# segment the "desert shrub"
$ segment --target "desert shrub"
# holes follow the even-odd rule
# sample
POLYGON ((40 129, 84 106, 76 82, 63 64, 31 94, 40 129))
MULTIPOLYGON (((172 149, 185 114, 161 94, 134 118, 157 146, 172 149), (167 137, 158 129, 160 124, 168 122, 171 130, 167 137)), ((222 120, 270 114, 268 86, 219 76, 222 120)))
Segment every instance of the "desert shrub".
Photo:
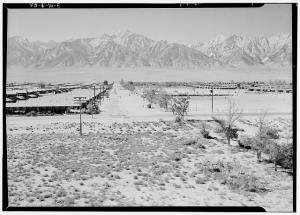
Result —
POLYGON ((202 143, 198 141, 197 146, 198 148, 202 149, 206 149, 206 146, 202 143))
POLYGON ((280 158, 278 161, 278 165, 282 166, 284 168, 291 168, 289 169, 293 168, 293 144, 291 143, 287 143, 289 144, 285 144, 281 146, 282 148, 282 152, 284 156, 285 157, 280 158))
POLYGON ((181 123, 182 121, 181 117, 180 116, 176 116, 175 119, 176 124, 177 123, 181 123))
POLYGON ((214 162, 207 161, 196 165, 196 167, 200 168, 205 175, 213 179, 219 180, 222 184, 227 185, 230 189, 235 190, 243 190, 249 192, 264 192, 268 191, 265 184, 258 178, 254 175, 245 171, 246 168, 239 164, 239 163, 218 161, 214 162))
MULTIPOLYGON (((270 151, 270 147, 273 143, 272 138, 271 139, 269 134, 268 136, 268 131, 272 130, 271 129, 267 124, 265 119, 265 115, 267 114, 263 114, 259 117, 258 124, 258 130, 256 133, 251 146, 252 149, 256 150, 257 154, 257 159, 259 163, 261 160, 261 156, 262 152, 268 153, 269 155, 270 151)), ((270 135, 271 134, 273 132, 269 132, 270 135)))
POLYGON ((201 126, 201 133, 204 138, 208 139, 212 138, 211 137, 208 130, 207 131, 207 127, 206 123, 202 123, 201 126))
POLYGON ((89 103, 91 104, 88 104, 87 110, 85 112, 88 114, 99 114, 100 112, 99 106, 95 104, 89 103))
POLYGON ((253 147, 255 140, 256 142, 255 138, 247 136, 243 135, 245 136, 241 136, 241 137, 238 141, 239 146, 246 149, 251 149, 253 147))
POLYGON ((293 145, 291 144, 280 144, 275 141, 270 141, 265 149, 265 153, 269 155, 269 159, 274 165, 274 170, 277 171, 277 165, 279 165, 285 168, 292 168, 293 166, 293 145))
POLYGON ((229 130, 230 134, 229 134, 231 138, 235 139, 238 138, 238 133, 237 133, 239 129, 235 128, 232 128, 229 130))
POLYGON ((175 122, 177 121, 180 122, 184 121, 184 115, 186 115, 188 110, 190 97, 187 97, 183 98, 173 98, 172 112, 176 115, 175 122))
POLYGON ((214 132, 219 134, 222 133, 223 133, 223 129, 219 127, 217 127, 213 129, 214 132))
POLYGON ((238 136, 238 132, 237 134, 238 129, 234 128, 234 125, 236 121, 240 119, 242 112, 236 106, 234 102, 230 101, 229 102, 228 112, 224 114, 226 114, 226 119, 219 119, 215 117, 212 117, 214 121, 218 124, 221 129, 221 130, 225 135, 226 136, 228 145, 230 145, 230 140, 233 138, 237 138, 238 136))
POLYGON ((235 121, 228 121, 221 119, 217 119, 219 118, 212 117, 214 121, 218 124, 220 129, 219 131, 220 133, 224 133, 227 139, 228 144, 230 145, 230 140, 234 138, 238 138, 238 129, 233 127, 233 122, 235 121))
POLYGON ((277 165, 279 160, 284 159, 283 148, 275 141, 270 141, 265 149, 265 151, 269 156, 269 160, 273 162, 274 164, 274 168, 276 172, 277 170, 277 165))
POLYGON ((250 192, 264 192, 268 190, 260 183, 260 182, 258 178, 252 175, 240 175, 237 177, 226 177, 223 182, 224 184, 228 185, 230 189, 235 190, 244 190, 250 192))
POLYGON ((201 133, 203 137, 207 139, 211 138, 210 134, 209 136, 209 131, 205 130, 201 130, 201 133))
POLYGON ((166 109, 164 110, 168 110, 169 105, 172 98, 171 96, 167 94, 168 93, 164 91, 160 91, 158 95, 158 100, 160 107, 166 109))
POLYGON ((269 127, 268 129, 267 127, 266 134, 270 139, 279 139, 279 136, 278 129, 273 128, 269 127))

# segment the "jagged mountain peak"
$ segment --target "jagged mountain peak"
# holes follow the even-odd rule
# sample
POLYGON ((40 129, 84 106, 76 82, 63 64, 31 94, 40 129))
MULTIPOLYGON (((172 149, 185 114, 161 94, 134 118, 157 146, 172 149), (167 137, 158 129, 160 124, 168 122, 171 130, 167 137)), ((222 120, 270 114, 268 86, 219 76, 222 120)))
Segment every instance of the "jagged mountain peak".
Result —
POLYGON ((275 35, 271 37, 252 37, 234 34, 225 36, 219 35, 211 40, 187 46, 183 44, 175 43, 170 43, 166 40, 156 41, 143 35, 126 30, 115 35, 104 34, 99 37, 73 39, 60 42, 39 42, 41 41, 30 42, 25 38, 18 36, 12 37, 8 39, 8 67, 19 65, 26 67, 43 68, 78 66, 132 67, 169 67, 184 68, 213 67, 236 67, 234 68, 257 66, 287 66, 291 65, 292 46, 291 45, 291 35, 283 33, 275 35))
POLYGON ((118 32, 116 36, 121 37, 126 37, 134 33, 128 29, 124 29, 126 30, 122 30, 118 32))

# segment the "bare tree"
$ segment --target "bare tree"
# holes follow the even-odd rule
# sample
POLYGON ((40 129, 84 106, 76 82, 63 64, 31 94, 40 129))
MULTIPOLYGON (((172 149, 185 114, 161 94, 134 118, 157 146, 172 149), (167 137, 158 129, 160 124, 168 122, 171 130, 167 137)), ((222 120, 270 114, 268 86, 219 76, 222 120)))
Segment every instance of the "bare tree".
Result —
POLYGON ((252 146, 251 146, 255 151, 256 149, 257 154, 257 158, 258 162, 261 162, 261 157, 262 151, 264 151, 269 141, 269 139, 267 133, 267 127, 265 119, 266 113, 266 112, 262 114, 261 114, 258 120, 258 130, 252 146))
POLYGON ((284 152, 284 147, 281 146, 281 145, 274 141, 270 141, 268 145, 267 151, 268 151, 269 156, 269 160, 273 162, 274 166, 274 170, 277 171, 277 165, 278 161, 284 158, 285 157, 284 152))
POLYGON ((167 94, 168 93, 164 91, 160 91, 159 96, 159 103, 162 108, 165 108, 165 110, 168 110, 169 105, 172 98, 171 96, 167 94))
POLYGON ((226 137, 228 145, 230 145, 230 143, 231 139, 237 136, 237 129, 234 128, 235 122, 240 119, 242 112, 235 104, 235 103, 230 100, 229 99, 229 104, 228 111, 229 112, 225 113, 226 117, 226 119, 219 119, 213 116, 214 121, 218 123, 219 127, 220 126, 226 137))
POLYGON ((148 89, 143 91, 143 95, 142 97, 149 101, 150 105, 150 108, 153 102, 154 102, 155 98, 158 93, 159 92, 155 89, 148 89))
POLYGON ((188 111, 190 97, 178 98, 174 97, 176 98, 173 98, 173 103, 172 108, 173 114, 174 112, 177 117, 178 121, 182 122, 184 119, 184 115, 187 114, 187 109, 188 111))

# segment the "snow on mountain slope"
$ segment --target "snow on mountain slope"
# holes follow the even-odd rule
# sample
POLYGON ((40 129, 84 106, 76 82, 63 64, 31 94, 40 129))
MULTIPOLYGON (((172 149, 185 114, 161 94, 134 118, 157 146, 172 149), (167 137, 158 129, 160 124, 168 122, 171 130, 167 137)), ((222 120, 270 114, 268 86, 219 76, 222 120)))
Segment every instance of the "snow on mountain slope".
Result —
POLYGON ((269 38, 263 37, 253 37, 253 38, 236 35, 225 36, 221 35, 210 41, 206 42, 200 42, 194 45, 187 46, 182 44, 174 43, 170 43, 167 41, 156 41, 142 35, 128 31, 124 31, 116 35, 111 35, 105 34, 100 37, 94 38, 73 39, 61 42, 57 42, 51 41, 46 43, 38 41, 31 42, 24 38, 17 36, 9 38, 7 43, 8 51, 8 58, 7 62, 9 67, 18 66, 38 68, 69 67, 75 66, 102 67, 159 67, 166 68, 170 67, 175 68, 210 68, 218 66, 231 68, 235 68, 257 66, 290 66, 292 62, 292 53, 291 36, 288 34, 281 34, 275 35, 269 38))
POLYGON ((226 37, 222 35, 213 40, 206 42, 201 42, 191 47, 201 51, 207 55, 219 60, 224 63, 225 63, 234 67, 246 66, 250 66, 261 65, 266 66, 270 65, 287 66, 291 65, 292 51, 291 43, 292 45, 291 36, 288 34, 278 34, 280 35, 275 35, 269 38, 263 37, 252 37, 254 38, 232 35, 226 37))

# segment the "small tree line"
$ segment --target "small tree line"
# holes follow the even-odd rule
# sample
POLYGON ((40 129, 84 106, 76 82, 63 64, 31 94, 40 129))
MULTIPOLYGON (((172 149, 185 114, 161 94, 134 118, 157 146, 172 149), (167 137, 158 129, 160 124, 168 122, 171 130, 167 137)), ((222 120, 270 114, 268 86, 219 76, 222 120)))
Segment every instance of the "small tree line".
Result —
MULTIPOLYGON (((279 143, 279 138, 280 138, 278 129, 273 128, 265 119, 266 114, 262 114, 257 121, 257 132, 252 136, 243 136, 238 140, 238 144, 243 148, 250 149, 256 151, 257 162, 262 162, 262 152, 268 156, 268 160, 272 162, 274 166, 274 170, 277 171, 277 164, 285 168, 293 168, 293 143, 289 141, 291 139, 291 135, 286 135, 286 143, 279 143)), ((230 101, 229 104, 228 112, 224 114, 226 119, 217 118, 213 116, 213 120, 217 123, 221 131, 225 136, 227 140, 228 145, 230 145, 230 141, 234 138, 237 139, 239 129, 234 125, 240 118, 242 114, 242 111, 238 109, 234 103, 230 101)), ((209 137, 209 134, 204 125, 201 132, 204 137, 209 137)))
MULTIPOLYGON (((148 101, 147 108, 153 108, 153 104, 158 104, 160 108, 164 109, 166 111, 172 111, 173 115, 176 115, 175 121, 180 122, 184 121, 184 116, 187 115, 188 109, 190 102, 190 97, 177 97, 169 95, 166 91, 161 88, 155 89, 157 88, 147 88, 142 91, 142 98, 148 101)), ((133 93, 136 93, 136 89, 133 82, 131 81, 126 82, 123 80, 121 80, 120 83, 123 88, 133 93)))
POLYGON ((268 156, 268 160, 272 162, 274 166, 275 171, 277 171, 277 165, 280 165, 285 168, 293 168, 293 143, 289 141, 290 137, 288 136, 285 138, 287 139, 286 143, 279 143, 279 131, 268 124, 265 119, 265 113, 259 117, 257 124, 258 130, 254 136, 243 136, 239 141, 239 145, 245 148, 251 149, 256 151, 257 161, 262 163, 262 152, 268 156))
POLYGON ((125 82, 124 80, 121 80, 120 85, 121 83, 121 85, 124 89, 128 90, 133 93, 135 92, 135 87, 132 81, 125 82))
POLYGON ((173 115, 177 116, 176 117, 175 120, 176 122, 180 122, 184 121, 184 116, 187 115, 188 108, 190 103, 190 97, 177 97, 169 95, 165 90, 159 89, 155 89, 151 88, 149 89, 145 89, 142 94, 142 98, 146 99, 149 103, 147 105, 148 108, 152 108, 153 104, 158 104, 160 108, 162 108, 166 110, 167 111, 172 111, 173 115))

